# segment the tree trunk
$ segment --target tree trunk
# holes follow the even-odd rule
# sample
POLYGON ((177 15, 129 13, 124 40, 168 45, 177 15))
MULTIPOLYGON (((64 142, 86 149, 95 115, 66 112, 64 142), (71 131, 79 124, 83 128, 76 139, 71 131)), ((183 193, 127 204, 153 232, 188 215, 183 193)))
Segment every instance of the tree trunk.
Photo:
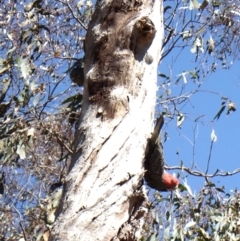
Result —
POLYGON ((142 181, 144 173, 143 163, 147 141, 153 129, 153 122, 157 85, 157 67, 160 59, 163 36, 162 1, 158 0, 102 0, 97 3, 96 9, 88 28, 85 44, 85 57, 84 72, 85 76, 84 89, 84 98, 79 126, 75 136, 75 151, 67 178, 64 186, 63 197, 58 212, 58 217, 52 229, 51 240, 66 241, 80 240, 84 241, 97 240, 136 240, 139 235, 139 208, 146 199, 142 188, 142 181))

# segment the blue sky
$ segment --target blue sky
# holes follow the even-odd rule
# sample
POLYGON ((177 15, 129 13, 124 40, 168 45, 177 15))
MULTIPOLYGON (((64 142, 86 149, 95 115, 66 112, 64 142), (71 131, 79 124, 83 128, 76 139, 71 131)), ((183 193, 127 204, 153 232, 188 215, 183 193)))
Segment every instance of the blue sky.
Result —
MULTIPOLYGON (((240 74, 239 61, 235 61, 230 69, 221 69, 220 65, 215 73, 210 74, 204 81, 199 92, 195 94, 190 98, 190 102, 180 111, 188 117, 183 123, 181 129, 178 128, 175 120, 166 119, 164 129, 168 134, 168 139, 164 144, 165 161, 169 165, 180 165, 181 159, 186 167, 191 167, 193 160, 193 150, 194 134, 193 129, 197 130, 195 133, 195 150, 194 161, 198 168, 204 172, 206 171, 209 154, 210 150, 211 140, 210 136, 213 128, 217 136, 217 140, 213 145, 209 169, 209 173, 213 173, 218 169, 225 172, 226 171, 231 172, 240 167, 240 159, 239 155, 240 149, 240 126, 237 124, 240 119, 240 113, 238 109, 240 105, 240 82, 239 78, 240 74), (236 104, 237 110, 226 116, 226 110, 224 111, 219 120, 213 119, 220 109, 222 100, 219 95, 227 97, 236 104), (205 115, 201 119, 201 123, 195 123, 194 119, 201 115, 205 115)), ((176 76, 182 72, 194 69, 195 64, 195 55, 190 52, 190 48, 186 48, 174 63, 172 69, 172 78, 176 78, 176 76)), ((216 177, 211 180, 219 187, 226 186, 226 192, 236 188, 240 189, 240 174, 229 177, 216 177)), ((178 85, 171 84, 169 87, 171 90, 171 96, 178 96, 181 88, 183 87, 186 93, 197 86, 187 75, 188 84, 183 84, 182 78, 178 85)), ((191 177, 187 176, 188 183, 193 190, 199 191, 206 180, 200 177, 191 177)), ((169 74, 169 69, 168 65, 173 62, 174 52, 163 60, 158 71, 167 75, 169 74)), ((181 177, 186 176, 182 172, 181 177)))

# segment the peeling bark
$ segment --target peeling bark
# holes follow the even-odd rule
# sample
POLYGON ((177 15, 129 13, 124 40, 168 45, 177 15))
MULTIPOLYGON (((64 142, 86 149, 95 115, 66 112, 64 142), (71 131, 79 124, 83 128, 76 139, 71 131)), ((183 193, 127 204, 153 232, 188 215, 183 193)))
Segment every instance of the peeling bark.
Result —
POLYGON ((51 240, 57 240, 62 241, 71 240, 138 240, 140 233, 140 222, 145 212, 141 205, 147 202, 147 198, 142 187, 142 180, 144 173, 143 164, 147 140, 151 134, 152 128, 157 86, 157 68, 161 53, 163 34, 162 1, 137 0, 133 1, 119 0, 103 0, 98 2, 86 36, 84 72, 85 76, 83 106, 78 129, 75 136, 75 150, 64 188, 62 201, 58 211, 58 216, 51 233, 51 240))

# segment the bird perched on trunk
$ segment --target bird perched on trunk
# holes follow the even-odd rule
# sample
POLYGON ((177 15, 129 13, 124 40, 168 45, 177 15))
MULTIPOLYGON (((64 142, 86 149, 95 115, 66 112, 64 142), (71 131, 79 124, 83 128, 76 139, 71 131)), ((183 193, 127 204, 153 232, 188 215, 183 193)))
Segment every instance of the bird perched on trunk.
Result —
POLYGON ((145 176, 145 180, 148 186, 155 189, 159 191, 165 191, 172 190, 176 189, 179 183, 178 179, 173 176, 165 171, 164 168, 164 161, 163 150, 159 133, 163 125, 164 121, 164 119, 162 115, 160 115, 160 116, 157 120, 155 129, 148 141, 147 149, 145 159, 145 170, 146 168, 145 176))

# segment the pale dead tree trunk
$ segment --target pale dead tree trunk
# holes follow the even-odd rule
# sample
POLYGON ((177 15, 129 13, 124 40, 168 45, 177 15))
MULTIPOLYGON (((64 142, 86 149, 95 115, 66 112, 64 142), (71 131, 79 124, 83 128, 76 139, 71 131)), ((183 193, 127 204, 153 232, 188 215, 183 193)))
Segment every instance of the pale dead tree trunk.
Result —
POLYGON ((160 59, 163 36, 162 0, 102 0, 98 2, 87 32, 85 46, 85 67, 84 99, 80 124, 75 136, 75 153, 72 158, 71 166, 64 188, 64 192, 58 217, 52 229, 51 240, 68 241, 80 240, 84 241, 99 240, 137 240, 136 236, 139 232, 137 225, 140 214, 135 214, 146 198, 141 188, 144 171, 143 164, 147 140, 150 136, 153 129, 154 108, 156 99, 157 81, 157 67, 160 59))

